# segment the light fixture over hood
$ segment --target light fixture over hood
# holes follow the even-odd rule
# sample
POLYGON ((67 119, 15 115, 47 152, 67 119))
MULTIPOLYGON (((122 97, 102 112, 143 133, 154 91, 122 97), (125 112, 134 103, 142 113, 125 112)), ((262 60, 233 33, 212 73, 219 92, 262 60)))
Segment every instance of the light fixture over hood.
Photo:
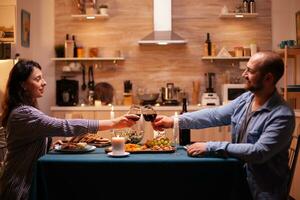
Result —
POLYGON ((187 43, 187 41, 179 36, 179 35, 172 31, 172 8, 171 1, 173 0, 153 0, 153 4, 154 16, 153 15, 154 23, 154 31, 139 41, 139 44, 143 45, 144 44, 156 44, 160 45, 177 44, 183 44, 187 43))

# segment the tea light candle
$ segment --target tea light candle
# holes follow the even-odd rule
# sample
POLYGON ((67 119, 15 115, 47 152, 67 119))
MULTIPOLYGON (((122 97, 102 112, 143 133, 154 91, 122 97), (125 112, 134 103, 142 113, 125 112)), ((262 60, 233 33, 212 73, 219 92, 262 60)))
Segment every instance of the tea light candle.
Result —
POLYGON ((116 137, 112 137, 111 143, 112 145, 112 153, 115 155, 123 155, 125 152, 125 137, 121 137, 117 135, 116 137))
POLYGON ((114 107, 112 104, 110 114, 110 119, 114 119, 115 118, 114 107))

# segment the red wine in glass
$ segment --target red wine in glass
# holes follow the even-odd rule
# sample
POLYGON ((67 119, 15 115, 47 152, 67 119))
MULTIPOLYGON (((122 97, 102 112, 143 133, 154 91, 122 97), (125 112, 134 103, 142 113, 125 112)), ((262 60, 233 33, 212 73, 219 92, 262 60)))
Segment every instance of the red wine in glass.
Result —
POLYGON ((145 121, 149 121, 153 122, 155 119, 157 115, 158 114, 155 113, 151 114, 143 114, 143 116, 145 120, 145 121))

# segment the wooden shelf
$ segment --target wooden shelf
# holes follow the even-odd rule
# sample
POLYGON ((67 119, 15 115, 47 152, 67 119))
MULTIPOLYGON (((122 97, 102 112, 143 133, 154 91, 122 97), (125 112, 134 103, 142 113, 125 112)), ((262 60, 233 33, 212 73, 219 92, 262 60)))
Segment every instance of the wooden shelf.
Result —
POLYGON ((202 60, 247 60, 251 58, 247 56, 239 57, 221 57, 209 56, 206 56, 202 57, 202 60))
POLYGON ((126 59, 123 57, 89 57, 87 58, 51 58, 51 60, 56 61, 121 61, 126 59))
POLYGON ((284 67, 285 65, 284 72, 283 82, 284 86, 284 99, 287 100, 287 92, 288 82, 287 84, 288 76, 287 72, 288 64, 287 66, 288 58, 292 58, 295 59, 293 78, 294 80, 294 84, 298 84, 298 77, 297 75, 299 71, 298 67, 297 67, 299 63, 298 56, 300 56, 300 48, 290 48, 286 46, 285 46, 284 50, 279 51, 278 53, 282 55, 284 59, 284 67))
POLYGON ((109 15, 105 14, 107 15, 101 14, 94 14, 90 15, 82 14, 79 14, 75 15, 71 15, 71 17, 75 19, 86 20, 94 20, 101 19, 105 19, 109 18, 109 15))
POLYGON ((248 18, 256 18, 258 15, 258 13, 228 13, 224 14, 220 14, 219 17, 220 18, 235 18, 239 19, 248 18))

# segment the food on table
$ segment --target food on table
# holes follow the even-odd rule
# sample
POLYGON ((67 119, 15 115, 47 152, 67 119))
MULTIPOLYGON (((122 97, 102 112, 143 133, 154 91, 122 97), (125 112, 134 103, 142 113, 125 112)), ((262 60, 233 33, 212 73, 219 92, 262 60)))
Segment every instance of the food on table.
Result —
POLYGON ((104 138, 97 134, 84 134, 79 136, 73 137, 71 138, 70 142, 76 143, 81 142, 83 142, 91 144, 109 144, 110 142, 110 140, 106 138, 104 138))
POLYGON ((87 145, 87 143, 81 142, 77 143, 69 142, 67 143, 65 143, 61 145, 61 149, 66 150, 75 150, 84 149, 87 145))

